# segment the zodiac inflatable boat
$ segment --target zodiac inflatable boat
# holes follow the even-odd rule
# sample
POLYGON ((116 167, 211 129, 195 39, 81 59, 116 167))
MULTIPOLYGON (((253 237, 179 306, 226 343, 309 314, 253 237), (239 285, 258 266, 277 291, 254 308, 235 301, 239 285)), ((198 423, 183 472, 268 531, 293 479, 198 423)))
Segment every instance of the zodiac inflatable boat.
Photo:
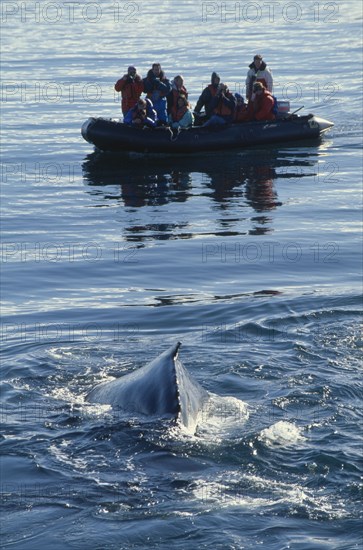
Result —
POLYGON ((81 132, 84 139, 100 150, 109 151, 151 153, 192 153, 204 151, 226 150, 280 142, 289 142, 297 140, 305 140, 316 139, 333 126, 333 123, 311 114, 301 116, 292 114, 272 121, 264 121, 228 124, 220 126, 196 126, 186 129, 172 130, 168 127, 149 128, 145 127, 141 129, 127 125, 120 120, 100 118, 90 118, 83 124, 81 132))

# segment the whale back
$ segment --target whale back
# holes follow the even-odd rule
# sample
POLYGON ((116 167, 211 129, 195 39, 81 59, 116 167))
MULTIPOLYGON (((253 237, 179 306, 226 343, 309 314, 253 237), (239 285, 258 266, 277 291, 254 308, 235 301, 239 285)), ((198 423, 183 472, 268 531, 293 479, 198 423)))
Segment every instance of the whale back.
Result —
POLYGON ((88 401, 108 404, 121 409, 146 415, 175 418, 189 429, 195 428, 197 416, 199 411, 208 397, 208 393, 192 377, 184 367, 178 358, 178 351, 181 344, 178 342, 154 360, 145 366, 116 380, 100 384, 87 395, 88 401))

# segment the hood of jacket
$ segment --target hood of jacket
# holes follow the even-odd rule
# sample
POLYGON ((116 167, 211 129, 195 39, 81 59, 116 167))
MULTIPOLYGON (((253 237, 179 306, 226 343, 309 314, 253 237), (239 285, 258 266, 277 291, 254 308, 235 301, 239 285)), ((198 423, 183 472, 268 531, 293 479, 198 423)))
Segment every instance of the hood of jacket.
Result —
POLYGON ((255 71, 256 72, 260 70, 262 71, 266 69, 267 66, 265 62, 263 61, 262 61, 260 66, 258 70, 253 61, 249 66, 250 69, 254 69, 255 71))
POLYGON ((151 81, 155 80, 155 78, 159 78, 161 82, 164 78, 165 80, 165 74, 163 70, 161 70, 159 75, 160 76, 156 77, 152 69, 150 69, 147 74, 147 76, 146 78, 151 81))

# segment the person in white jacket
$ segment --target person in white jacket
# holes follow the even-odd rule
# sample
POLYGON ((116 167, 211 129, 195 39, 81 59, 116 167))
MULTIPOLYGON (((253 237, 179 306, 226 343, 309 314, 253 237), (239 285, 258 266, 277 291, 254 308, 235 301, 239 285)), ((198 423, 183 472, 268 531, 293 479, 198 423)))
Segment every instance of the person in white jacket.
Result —
POLYGON ((249 66, 249 70, 247 74, 246 83, 246 96, 249 101, 252 97, 253 93, 253 84, 256 82, 261 82, 268 91, 272 94, 273 84, 273 79, 272 74, 270 70, 267 66, 260 54, 255 54, 253 62, 249 66))

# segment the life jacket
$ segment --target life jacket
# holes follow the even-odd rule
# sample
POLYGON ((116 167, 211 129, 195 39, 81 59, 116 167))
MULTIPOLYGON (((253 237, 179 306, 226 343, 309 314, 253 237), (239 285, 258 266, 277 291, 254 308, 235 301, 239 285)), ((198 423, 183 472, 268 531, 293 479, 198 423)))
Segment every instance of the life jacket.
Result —
POLYGON ((213 86, 215 85, 209 84, 207 88, 208 88, 212 97, 214 97, 217 93, 218 87, 213 86))
POLYGON ((172 97, 170 113, 172 116, 174 121, 179 120, 175 117, 177 117, 177 113, 178 109, 177 105, 179 96, 182 95, 186 97, 187 100, 188 96, 188 93, 185 87, 183 85, 182 87, 179 91, 175 88, 173 88, 171 93, 172 97))
POLYGON ((234 109, 232 109, 227 105, 225 103, 222 98, 221 98, 214 110, 213 112, 218 115, 224 117, 228 117, 232 115, 234 111, 234 109))
POLYGON ((259 96, 256 95, 253 101, 249 102, 248 108, 252 118, 259 120, 275 120, 275 115, 273 111, 275 108, 276 101, 274 97, 266 90, 259 96))
POLYGON ((187 89, 183 86, 179 89, 173 87, 172 89, 173 99, 175 103, 180 95, 184 95, 187 99, 188 97, 188 93, 187 89))

